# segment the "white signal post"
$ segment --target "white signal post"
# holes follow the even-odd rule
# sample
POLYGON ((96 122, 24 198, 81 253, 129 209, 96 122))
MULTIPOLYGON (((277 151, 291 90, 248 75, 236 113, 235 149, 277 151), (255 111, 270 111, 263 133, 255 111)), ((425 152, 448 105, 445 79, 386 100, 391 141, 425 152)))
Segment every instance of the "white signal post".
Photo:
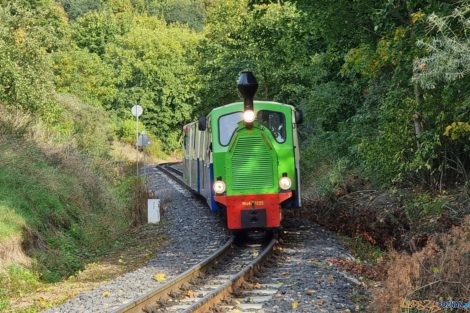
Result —
POLYGON ((139 158, 139 150, 138 143, 139 139, 138 126, 138 121, 143 112, 143 107, 138 104, 137 104, 133 106, 131 110, 132 114, 136 117, 136 160, 136 173, 138 177, 139 175, 139 164, 138 166, 139 158))

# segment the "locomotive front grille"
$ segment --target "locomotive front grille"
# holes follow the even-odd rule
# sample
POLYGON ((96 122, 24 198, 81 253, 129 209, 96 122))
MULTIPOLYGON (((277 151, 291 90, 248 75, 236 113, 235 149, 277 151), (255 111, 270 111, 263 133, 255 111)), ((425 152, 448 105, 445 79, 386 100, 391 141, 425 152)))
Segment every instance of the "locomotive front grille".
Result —
POLYGON ((272 188, 274 184, 273 174, 273 155, 271 150, 261 136, 242 136, 237 139, 231 161, 232 189, 234 190, 261 189, 272 188))

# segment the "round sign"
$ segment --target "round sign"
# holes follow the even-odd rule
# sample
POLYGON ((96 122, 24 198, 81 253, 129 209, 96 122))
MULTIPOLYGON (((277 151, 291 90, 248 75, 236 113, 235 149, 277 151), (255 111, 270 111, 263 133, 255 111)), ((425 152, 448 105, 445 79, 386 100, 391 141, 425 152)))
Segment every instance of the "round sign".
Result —
POLYGON ((143 110, 142 106, 138 105, 134 105, 131 110, 132 114, 136 117, 138 117, 142 115, 143 111, 143 110))

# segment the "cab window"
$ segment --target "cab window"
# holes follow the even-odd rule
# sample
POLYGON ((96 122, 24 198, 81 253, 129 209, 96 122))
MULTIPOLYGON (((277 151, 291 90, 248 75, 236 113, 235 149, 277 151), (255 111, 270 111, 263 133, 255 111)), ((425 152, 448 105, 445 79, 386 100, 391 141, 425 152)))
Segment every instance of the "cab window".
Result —
POLYGON ((183 129, 183 146, 186 151, 188 147, 187 144, 188 138, 187 138, 188 136, 187 131, 185 126, 183 129))
POLYGON ((270 130, 273 136, 278 143, 283 143, 286 139, 286 127, 285 116, 283 113, 274 111, 266 110, 262 110, 257 113, 257 121, 264 126, 270 130))
POLYGON ((219 131, 219 141, 222 146, 227 146, 232 138, 233 134, 236 129, 238 125, 237 125, 243 118, 243 113, 241 112, 232 112, 234 113, 227 114, 220 117, 218 121, 219 131))

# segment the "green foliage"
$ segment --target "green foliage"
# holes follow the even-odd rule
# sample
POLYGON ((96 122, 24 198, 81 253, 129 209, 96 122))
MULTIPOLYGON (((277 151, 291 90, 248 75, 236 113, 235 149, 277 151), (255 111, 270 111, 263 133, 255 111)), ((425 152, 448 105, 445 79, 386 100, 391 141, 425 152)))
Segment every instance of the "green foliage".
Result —
POLYGON ((71 130, 69 134, 68 144, 73 145, 82 151, 93 157, 106 156, 109 154, 110 143, 114 140, 114 127, 108 113, 103 109, 99 107, 92 107, 83 103, 73 96, 69 95, 61 95, 57 97, 59 102, 65 109, 61 117, 61 123, 67 125, 71 125, 71 130))
POLYGON ((154 15, 158 17, 162 17, 168 24, 177 23, 185 25, 196 30, 201 31, 204 25, 205 15, 206 14, 204 4, 203 2, 196 0, 154 0, 152 1, 145 1, 147 6, 146 10, 150 15, 154 15))
POLYGON ((324 198, 334 195, 337 190, 344 188, 351 168, 350 161, 346 158, 342 157, 345 147, 347 143, 344 138, 337 137, 335 132, 321 132, 309 140, 308 145, 302 150, 301 167, 303 172, 302 181, 307 197, 324 198))
POLYGON ((470 71, 470 41, 468 38, 468 26, 470 23, 470 5, 466 4, 457 8, 448 16, 439 16, 434 13, 430 14, 427 18, 432 30, 437 34, 431 38, 426 38, 418 40, 418 46, 425 49, 428 55, 415 61, 414 68, 416 74, 414 78, 424 87, 430 89, 436 88, 437 83, 445 81, 449 82, 464 78, 470 71))
POLYGON ((51 110, 54 110, 52 101, 50 99, 53 90, 51 65, 49 52, 59 48, 63 45, 62 39, 66 33, 66 25, 63 14, 53 1, 38 1, 34 6, 28 1, 0 1, 0 102, 22 107, 28 110, 45 114, 51 110))
MULTIPOLYGON (((68 201, 69 195, 80 191, 74 188, 78 185, 64 173, 59 173, 55 170, 42 159, 32 162, 30 158, 40 156, 40 152, 32 149, 13 151, 6 142, 2 142, 2 153, 0 157, 0 162, 4 164, 9 161, 9 167, 2 166, 0 173, 1 181, 0 193, 2 197, 2 204, 1 208, 6 209, 9 215, 14 215, 16 220, 3 221, 7 224, 13 222, 17 225, 10 227, 13 232, 4 234, 3 241, 7 240, 10 236, 15 235, 24 227, 32 228, 43 236, 52 235, 48 229, 48 225, 54 225, 56 229, 66 228, 68 221, 78 214, 78 207, 72 203, 65 205, 68 201), (25 169, 28 161, 31 165, 25 169)), ((58 253, 57 258, 44 258, 46 269, 51 261, 62 262, 62 267, 69 271, 58 269, 57 273, 65 274, 74 268, 64 259, 64 255, 58 253)), ((58 252, 57 246, 52 247, 52 249, 58 252)))
POLYGON ((118 70, 116 78, 116 85, 119 91, 114 102, 113 106, 121 116, 130 117, 130 107, 138 101, 144 107, 145 113, 142 117, 143 122, 148 130, 156 135, 164 144, 167 150, 173 150, 179 146, 177 139, 180 133, 180 128, 184 122, 191 120, 191 115, 194 105, 199 102, 196 92, 198 86, 195 68, 190 62, 190 55, 198 41, 198 35, 185 27, 175 26, 167 26, 161 21, 151 18, 141 17, 127 34, 118 38, 115 43, 109 45, 105 57, 106 61, 118 70))
POLYGON ((108 11, 92 11, 80 17, 73 25, 73 38, 76 44, 81 48, 85 48, 90 52, 95 53, 101 56, 103 55, 107 44, 113 41, 120 32, 119 26, 115 15, 108 11))
MULTIPOLYGON (((346 138, 348 149, 339 152, 361 169, 365 177, 381 185, 389 186, 396 183, 418 183, 432 187, 453 181, 468 179, 468 158, 464 156, 467 144, 450 142, 444 137, 451 134, 453 122, 458 121, 465 125, 463 114, 468 116, 468 98, 463 91, 469 77, 462 75, 450 84, 442 84, 431 91, 425 91, 415 87, 412 78, 420 82, 425 78, 426 66, 421 65, 437 60, 434 56, 422 58, 424 52, 438 51, 429 43, 440 44, 429 35, 426 24, 428 12, 449 12, 451 5, 443 2, 440 6, 431 1, 424 3, 411 2, 404 5, 398 5, 391 2, 371 16, 370 20, 360 20, 347 30, 352 30, 350 36, 343 35, 336 39, 350 49, 344 51, 343 63, 330 63, 338 55, 336 43, 331 43, 331 48, 321 59, 321 66, 331 73, 339 70, 340 77, 325 76, 329 81, 318 81, 312 89, 306 108, 308 120, 313 121, 324 130, 335 131, 340 138, 346 138), (450 169, 448 161, 458 165, 457 170, 450 169), (377 37, 371 37, 365 34, 373 29, 377 37), (423 45, 428 47, 427 51, 422 50, 423 45)), ((463 16, 464 9, 457 9, 452 16, 462 23, 452 23, 454 38, 460 45, 453 46, 462 54, 454 54, 449 50, 448 59, 453 56, 456 67, 464 61, 465 28, 463 16)), ((316 8, 308 7, 309 13, 319 17, 313 24, 338 22, 329 9, 324 12, 315 12, 316 8)), ((366 0, 352 5, 352 11, 365 9, 366 0)), ((330 31, 321 35, 320 39, 329 41, 330 31)), ((436 72, 444 75, 443 67, 447 64, 442 61, 442 67, 436 72)), ((456 135, 465 127, 455 127, 456 135)), ((344 6, 341 2, 336 2, 331 9, 337 5, 344 6)), ((440 19, 431 15, 432 22, 440 19)))
POLYGON ((373 245, 360 237, 353 237, 341 236, 340 239, 345 246, 352 251, 355 257, 359 258, 359 260, 368 262, 372 264, 376 264, 379 259, 383 257, 384 251, 377 245, 373 245))
POLYGON ((57 98, 63 109, 58 128, 63 128, 61 132, 52 131, 39 122, 33 122, 20 112, 14 114, 8 113, 5 108, 0 107, 0 134, 0 241, 4 243, 15 238, 23 238, 24 249, 34 260, 35 267, 41 274, 41 279, 56 281, 75 272, 83 267, 83 262, 92 254, 100 253, 107 248, 115 237, 129 227, 127 220, 128 212, 126 206, 129 200, 129 189, 121 192, 115 190, 114 184, 119 183, 119 177, 115 176, 108 156, 113 135, 112 123, 105 110, 84 105, 75 98, 63 95, 57 98), (55 146, 45 142, 38 143, 42 136, 53 139, 55 146), (58 146, 56 142, 62 142, 62 146, 58 146), (26 130, 21 130, 26 125, 26 130))
POLYGON ((16 297, 20 297, 24 294, 32 291, 39 287, 41 284, 38 276, 29 269, 19 265, 12 264, 8 266, 0 272, 0 310, 6 310, 9 305, 9 299, 16 297))
POLYGON ((414 222, 427 218, 440 217, 444 211, 447 203, 444 197, 435 197, 427 193, 421 193, 416 197, 412 199, 408 202, 406 206, 405 211, 409 219, 414 222))
POLYGON ((204 82, 201 97, 204 101, 204 106, 200 110, 205 113, 211 108, 238 99, 234 82, 241 70, 249 69, 255 71, 260 84, 258 97, 265 99, 287 101, 295 103, 300 100, 300 95, 306 90, 301 84, 308 79, 311 68, 307 47, 308 36, 305 30, 301 27, 302 15, 292 4, 254 5, 252 9, 248 10, 246 1, 228 1, 218 3, 209 11, 206 38, 201 45, 201 51, 199 71, 204 82))
POLYGON ((59 0, 60 5, 61 4, 71 20, 74 20, 88 12, 98 10, 103 6, 103 0, 59 0))
MULTIPOLYGON (((149 154, 151 157, 159 159, 166 159, 168 155, 164 152, 163 144, 162 143, 158 137, 152 134, 148 134, 149 139, 151 143, 150 144, 145 150, 145 152, 149 154)), ((172 138, 171 141, 175 141, 178 139, 176 138, 172 138)), ((177 152, 178 150, 174 151, 177 152)))
MULTIPOLYGON (((118 135, 120 139, 121 140, 134 146, 137 139, 136 138, 136 132, 137 130, 136 123, 135 119, 129 119, 126 119, 119 122, 120 127, 118 130, 118 135)), ((145 127, 139 119, 138 127, 139 133, 143 131, 145 131, 145 127)))
POLYGON ((470 135, 470 123, 466 122, 453 122, 452 124, 447 126, 444 132, 444 135, 449 137, 453 140, 456 141, 461 139, 466 140, 470 139, 470 138, 467 137, 470 135))
POLYGON ((58 92, 76 94, 82 101, 95 106, 110 109, 113 100, 117 92, 114 76, 114 69, 104 62, 97 54, 89 52, 83 49, 75 48, 72 47, 68 50, 60 51, 54 54, 54 64, 55 84, 58 92))

